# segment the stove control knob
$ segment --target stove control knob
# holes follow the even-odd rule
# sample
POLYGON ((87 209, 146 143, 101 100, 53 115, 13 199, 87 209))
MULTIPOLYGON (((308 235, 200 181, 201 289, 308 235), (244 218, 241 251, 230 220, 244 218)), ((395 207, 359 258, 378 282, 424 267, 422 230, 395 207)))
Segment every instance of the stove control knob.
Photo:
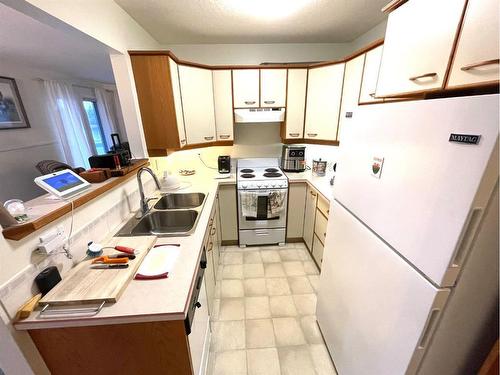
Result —
POLYGON ((242 188, 245 189, 247 188, 247 185, 241 185, 242 188))

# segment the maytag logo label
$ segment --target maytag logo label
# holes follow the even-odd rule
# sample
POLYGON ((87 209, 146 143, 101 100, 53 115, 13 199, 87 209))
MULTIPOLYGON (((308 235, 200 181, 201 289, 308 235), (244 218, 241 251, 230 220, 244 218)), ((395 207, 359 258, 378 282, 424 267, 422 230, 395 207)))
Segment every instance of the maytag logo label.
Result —
POLYGON ((481 136, 479 135, 463 134, 459 134, 451 133, 449 138, 449 142, 463 143, 466 144, 478 144, 480 140, 481 136))

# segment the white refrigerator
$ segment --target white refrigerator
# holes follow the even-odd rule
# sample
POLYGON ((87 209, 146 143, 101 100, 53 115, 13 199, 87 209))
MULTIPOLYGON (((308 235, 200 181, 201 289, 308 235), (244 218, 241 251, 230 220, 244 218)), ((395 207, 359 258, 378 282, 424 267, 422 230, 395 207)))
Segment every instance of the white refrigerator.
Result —
POLYGON ((479 352, 490 349, 488 340, 493 340, 496 334, 494 325, 498 315, 498 152, 499 95, 479 96, 379 104, 360 107, 350 123, 344 129, 325 244, 317 306, 317 320, 339 375, 460 374, 469 372, 482 358, 479 352), (484 337, 489 327, 492 338, 484 337))

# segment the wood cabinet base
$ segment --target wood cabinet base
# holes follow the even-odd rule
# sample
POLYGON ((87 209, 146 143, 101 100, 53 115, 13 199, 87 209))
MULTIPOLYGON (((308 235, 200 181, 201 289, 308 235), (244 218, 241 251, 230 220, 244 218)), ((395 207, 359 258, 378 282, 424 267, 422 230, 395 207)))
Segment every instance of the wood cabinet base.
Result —
POLYGON ((145 374, 152 375, 159 374, 188 375, 193 373, 189 348, 188 338, 185 331, 184 321, 168 321, 98 326, 30 330, 29 332, 52 375, 66 374, 77 375, 82 374, 105 375, 114 374, 129 375, 145 374))

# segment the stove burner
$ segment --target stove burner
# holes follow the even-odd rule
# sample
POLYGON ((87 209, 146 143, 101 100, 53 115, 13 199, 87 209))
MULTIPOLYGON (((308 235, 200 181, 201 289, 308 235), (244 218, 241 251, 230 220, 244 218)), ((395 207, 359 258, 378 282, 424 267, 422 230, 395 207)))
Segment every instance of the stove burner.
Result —
POLYGON ((240 177, 245 178, 254 178, 255 176, 254 174, 248 173, 244 173, 240 175, 240 177))
POLYGON ((278 169, 274 168, 269 168, 265 169, 265 173, 266 172, 274 173, 279 171, 278 169))
POLYGON ((266 177, 281 177, 282 175, 281 173, 271 172, 267 173, 264 173, 263 176, 266 177))
POLYGON ((255 172, 254 171, 253 169, 245 168, 247 169, 243 169, 239 172, 246 174, 255 172))

